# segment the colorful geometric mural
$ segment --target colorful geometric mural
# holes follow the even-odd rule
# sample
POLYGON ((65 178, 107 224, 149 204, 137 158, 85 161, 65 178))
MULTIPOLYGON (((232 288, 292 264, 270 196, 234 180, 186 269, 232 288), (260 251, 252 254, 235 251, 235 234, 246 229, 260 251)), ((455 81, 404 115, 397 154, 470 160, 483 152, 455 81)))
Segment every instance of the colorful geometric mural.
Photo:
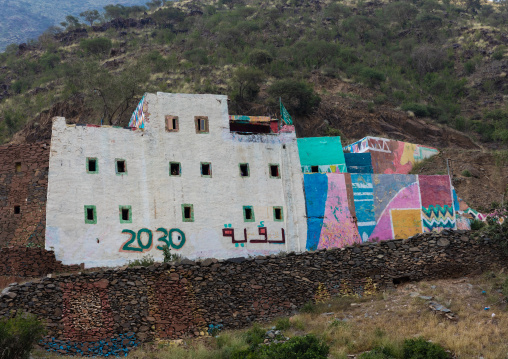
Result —
POLYGON ((347 192, 346 183, 344 174, 304 174, 304 183, 307 201, 308 230, 307 231, 307 243, 306 248, 309 250, 338 247, 342 247, 356 243, 360 243, 361 239, 354 221, 354 217, 350 214, 347 192))
POLYGON ((427 176, 384 174, 309 174, 304 177, 308 221, 307 250, 344 246, 352 243, 407 238, 423 232, 438 231, 445 229, 455 229, 457 225, 452 200, 453 196, 449 176, 427 176), (348 197, 347 183, 352 189, 353 201, 348 197))
POLYGON ((145 123, 149 121, 148 120, 147 116, 145 116, 145 112, 148 111, 148 105, 145 101, 145 96, 143 96, 135 110, 132 115, 128 126, 132 128, 144 129, 145 127, 145 123))
MULTIPOLYGON (((434 148, 415 144, 375 137, 365 137, 365 138, 345 147, 344 150, 352 154, 371 153, 371 161, 373 173, 386 174, 408 174, 415 163, 437 154, 438 150, 434 148)), ((356 169, 352 167, 348 172, 352 172, 356 169)))

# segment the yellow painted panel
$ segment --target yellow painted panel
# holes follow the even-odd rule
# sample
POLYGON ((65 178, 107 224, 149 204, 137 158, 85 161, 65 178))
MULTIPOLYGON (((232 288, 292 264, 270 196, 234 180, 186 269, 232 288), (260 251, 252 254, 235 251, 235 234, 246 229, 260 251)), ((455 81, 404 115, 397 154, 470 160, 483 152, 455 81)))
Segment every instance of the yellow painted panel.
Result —
POLYGON ((410 237, 414 235, 422 232, 421 217, 421 209, 391 209, 391 216, 394 234, 394 239, 404 239, 410 237))

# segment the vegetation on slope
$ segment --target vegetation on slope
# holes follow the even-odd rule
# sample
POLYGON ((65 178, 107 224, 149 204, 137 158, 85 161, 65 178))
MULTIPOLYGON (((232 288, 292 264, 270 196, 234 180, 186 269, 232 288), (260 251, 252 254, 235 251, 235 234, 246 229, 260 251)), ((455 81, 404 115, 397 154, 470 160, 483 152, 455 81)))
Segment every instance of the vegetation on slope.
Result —
MULTIPOLYGON (((334 111, 347 107, 361 111, 363 117, 377 114, 385 118, 384 108, 401 109, 431 122, 443 124, 471 134, 483 141, 496 144, 508 143, 508 84, 506 80, 508 7, 506 2, 483 4, 474 0, 460 2, 424 0, 384 2, 355 0, 347 1, 292 0, 288 1, 222 0, 216 2, 186 2, 170 3, 145 15, 135 8, 111 6, 106 14, 112 21, 90 27, 76 21, 65 24, 68 31, 62 33, 52 28, 27 48, 10 47, 0 57, 0 88, 1 104, 0 141, 6 142, 31 118, 58 101, 77 101, 86 113, 80 120, 91 123, 126 124, 133 109, 144 92, 153 91, 224 93, 229 95, 231 113, 276 115, 279 96, 294 116, 300 133, 312 123, 317 113, 324 122, 312 134, 338 133, 336 124, 327 118, 334 111), (328 92, 337 84, 356 87, 358 93, 328 92), (117 16, 135 16, 139 19, 113 19, 117 16)), ((363 134, 369 134, 367 125, 363 134)))

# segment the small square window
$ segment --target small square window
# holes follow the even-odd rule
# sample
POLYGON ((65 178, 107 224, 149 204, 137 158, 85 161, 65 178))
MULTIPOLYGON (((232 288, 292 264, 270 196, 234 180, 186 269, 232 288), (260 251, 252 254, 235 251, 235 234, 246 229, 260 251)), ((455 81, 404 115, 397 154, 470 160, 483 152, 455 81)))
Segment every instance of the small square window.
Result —
POLYGON ((21 166, 21 162, 15 162, 15 172, 19 173, 19 171, 20 173, 22 168, 21 166))
POLYGON ((211 163, 206 162, 202 162, 201 165, 201 176, 204 177, 211 177, 212 175, 211 163))
POLYGON ((122 159, 116 159, 116 173, 119 175, 127 174, 127 168, 126 161, 122 159))
POLYGON ((19 214, 21 213, 20 206, 14 206, 14 214, 19 214))
POLYGON ((317 166, 311 166, 311 172, 314 173, 319 173, 319 167, 317 166))
POLYGON ((248 177, 250 176, 249 165, 248 163, 241 163, 239 164, 240 172, 240 176, 243 177, 248 177))
POLYGON ((277 164, 270 164, 269 166, 270 174, 270 178, 280 178, 279 165, 277 164))
POLYGON ((90 224, 96 224, 97 222, 97 218, 96 207, 92 205, 85 205, 84 208, 85 219, 85 223, 90 224))
POLYGON ((92 158, 88 157, 86 161, 87 171, 87 173, 94 174, 98 173, 98 163, 97 158, 92 158))
POLYGON ((208 117, 206 116, 195 116, 195 121, 196 133, 207 133, 209 132, 209 128, 208 117))
POLYGON ((182 218, 183 222, 194 222, 193 204, 182 204, 182 218))
POLYGON ((132 213, 131 206, 119 206, 120 223, 132 223, 132 213))
POLYGON ((170 162, 170 176, 181 176, 181 164, 178 162, 170 162))
POLYGON ((280 222, 284 221, 283 212, 283 208, 281 207, 273 207, 273 211, 274 221, 276 221, 280 222))
POLYGON ((244 223, 245 222, 255 222, 255 218, 254 211, 252 206, 243 206, 244 223))
POLYGON ((166 126, 166 131, 169 132, 178 132, 179 130, 179 120, 178 116, 171 116, 167 115, 169 116, 165 116, 166 126))

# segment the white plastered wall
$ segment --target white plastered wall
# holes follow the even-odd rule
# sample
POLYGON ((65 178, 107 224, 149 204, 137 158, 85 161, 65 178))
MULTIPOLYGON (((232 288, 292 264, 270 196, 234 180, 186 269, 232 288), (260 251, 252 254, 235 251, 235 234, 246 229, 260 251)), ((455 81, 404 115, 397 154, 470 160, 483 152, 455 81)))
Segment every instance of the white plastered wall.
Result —
MULTIPOLYGON (((66 125, 64 117, 53 120, 48 190, 46 240, 46 248, 55 250, 57 259, 66 264, 85 263, 85 267, 121 265, 148 254, 162 261, 162 252, 155 247, 164 244, 156 239, 164 235, 156 229, 180 229, 185 235, 185 243, 180 249, 171 251, 188 258, 225 258, 271 254, 283 251, 304 251, 306 238, 305 201, 295 134, 242 136, 230 133, 226 95, 147 94, 149 120, 144 131, 117 128, 74 126, 66 125), (153 233, 152 248, 143 252, 123 251, 124 245, 131 237, 122 230, 131 230, 136 233, 144 227, 153 233), (209 116, 209 134, 196 134, 193 116, 209 116), (179 132, 165 132, 164 115, 179 116, 179 132), (285 244, 267 243, 251 243, 252 239, 264 239, 259 234, 259 225, 266 228, 269 241, 280 241, 285 230, 285 244), (97 224, 85 224, 85 205, 96 205, 97 224), (132 223, 120 223, 119 206, 132 206, 132 223), (244 240, 244 229, 247 229, 247 243, 233 244, 231 238, 222 236, 225 226, 234 229, 236 240, 244 240), (193 204, 194 222, 183 222, 181 204, 193 204), (97 157, 99 169, 98 174, 89 174, 86 170, 86 157, 97 157), (180 177, 169 176, 170 161, 181 162, 182 173, 180 177), (255 222, 244 222, 243 206, 254 206, 255 222), (126 160, 127 175, 117 175, 115 169, 116 158, 126 160), (200 162, 212 163, 212 178, 201 177, 200 162), (281 179, 270 178, 269 163, 280 164, 281 179), (276 222, 273 218, 273 206, 283 206, 284 222, 276 222), (242 178, 239 172, 239 163, 249 163, 250 177, 242 178)), ((148 243, 148 233, 141 234, 142 244, 148 243)), ((178 245, 178 233, 174 231, 174 242, 178 245)), ((130 247, 138 247, 136 239, 130 247)))

